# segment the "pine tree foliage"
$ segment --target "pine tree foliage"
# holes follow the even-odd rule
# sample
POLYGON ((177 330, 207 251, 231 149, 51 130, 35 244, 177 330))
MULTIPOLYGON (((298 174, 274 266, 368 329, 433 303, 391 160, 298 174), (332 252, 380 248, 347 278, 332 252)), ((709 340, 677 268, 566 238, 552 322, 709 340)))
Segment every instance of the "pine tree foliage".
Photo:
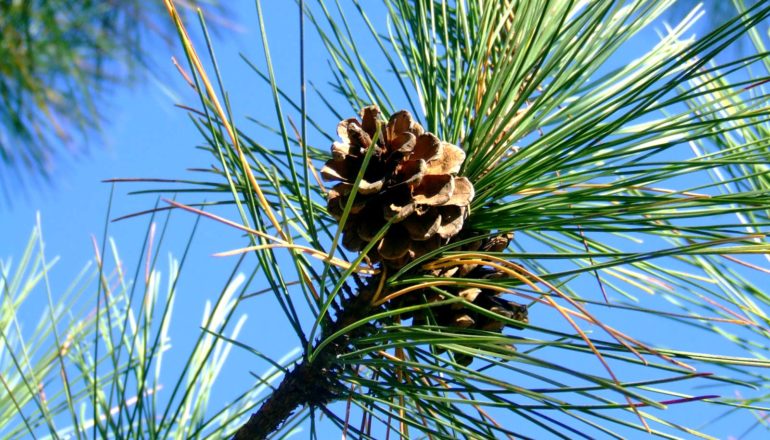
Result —
MULTIPOLYGON (((109 101, 114 88, 133 84, 137 76, 147 75, 141 69, 153 67, 148 65, 147 42, 157 40, 173 41, 173 32, 161 3, 119 0, 100 1, 22 0, 10 0, 0 3, 0 185, 5 201, 14 201, 13 192, 35 183, 40 183, 49 179, 57 163, 77 153, 83 153, 99 132, 106 116, 112 111, 109 101)), ((225 16, 226 8, 216 2, 194 0, 184 3, 191 8, 203 6, 213 15, 225 16)))
MULTIPOLYGON (((255 1, 265 63, 249 62, 272 98, 277 124, 261 123, 276 135, 258 138, 236 121, 211 43, 197 50, 172 0, 165 1, 188 57, 185 76, 201 100, 191 116, 216 164, 191 179, 164 179, 185 196, 167 207, 228 225, 248 243, 218 255, 254 262, 256 282, 267 287, 302 352, 292 359, 275 360, 218 329, 210 332, 258 355, 254 359, 279 368, 281 378, 257 400, 238 408, 220 432, 240 438, 279 438, 301 429, 318 439, 335 426, 349 438, 631 438, 649 433, 662 438, 710 438, 718 422, 689 426, 678 409, 705 415, 757 413, 754 429, 766 423, 768 295, 760 280, 768 271, 768 93, 770 71, 764 39, 770 4, 735 2, 736 15, 697 39, 689 33, 701 13, 698 8, 670 27, 659 20, 674 0, 584 1, 515 0, 495 1, 466 0, 298 1, 302 42, 316 37, 326 49, 334 80, 329 87, 297 88, 277 80, 260 0, 255 1), (418 147, 419 129, 393 143, 386 124, 405 109, 425 131, 465 152, 461 166, 441 182, 465 179, 474 187, 460 234, 443 236, 441 244, 392 263, 371 256, 406 216, 386 216, 362 236, 359 229, 362 200, 394 183, 416 190, 419 178, 397 180, 418 147), (354 151, 336 194, 323 180, 323 164, 346 159, 354 151), (526 306, 526 313, 511 314, 475 301, 478 296, 526 306), (725 50, 748 36, 755 51, 726 59, 725 50), (346 222, 354 222, 362 243, 346 243, 346 222), (633 40, 644 37, 644 50, 629 57, 623 52, 633 40), (360 110, 374 105, 383 113, 378 124, 360 110), (469 319, 501 322, 499 327, 465 325, 469 319), (375 173, 369 164, 395 164, 392 172, 375 173), (658 40, 649 40, 650 28, 660 31, 658 40), (484 245, 505 238, 503 246, 484 245)), ((169 429, 147 423, 146 437, 163 438, 169 429)), ((303 85, 313 80, 299 53, 303 85)))
MULTIPOLYGON (((720 64, 716 55, 768 17, 769 6, 757 4, 697 40, 685 37, 698 11, 671 28, 649 50, 622 66, 612 66, 610 60, 631 38, 653 24, 672 2, 501 2, 385 1, 385 23, 368 14, 369 7, 355 1, 349 8, 320 1, 304 10, 328 50, 337 90, 349 103, 348 110, 329 103, 327 111, 343 120, 376 103, 386 119, 404 107, 437 138, 461 146, 467 155, 459 174, 470 180, 476 190, 464 230, 481 237, 513 232, 513 244, 505 252, 463 251, 463 241, 450 243, 397 268, 368 263, 365 255, 394 225, 386 222, 362 251, 349 254, 340 246, 341 232, 356 203, 354 194, 334 217, 327 217, 323 185, 313 176, 328 157, 326 148, 308 146, 313 136, 304 126, 296 133, 287 121, 322 119, 324 110, 298 103, 277 83, 263 26, 266 72, 259 72, 271 85, 283 149, 267 150, 234 127, 218 77, 211 78, 189 43, 190 75, 202 96, 201 127, 220 163, 215 172, 225 177, 241 215, 239 228, 251 233, 252 245, 229 253, 256 252, 271 286, 290 278, 276 265, 276 246, 289 249, 300 286, 275 295, 307 353, 237 436, 265 435, 275 428, 292 429, 281 421, 301 406, 326 415, 350 435, 379 437, 385 430, 406 437, 421 434, 440 438, 557 435, 625 435, 626 430, 648 431, 661 436, 706 435, 667 419, 663 408, 678 404, 736 404, 677 385, 680 381, 745 383, 751 376, 727 374, 739 365, 766 366, 762 359, 692 352, 627 332, 611 312, 649 321, 702 327, 751 327, 756 324, 742 314, 743 301, 722 290, 752 291, 716 278, 712 267, 768 251, 762 236, 769 198, 765 188, 730 188, 710 177, 721 170, 766 162, 765 143, 741 138, 742 146, 695 156, 689 146, 757 127, 767 118, 766 95, 759 88, 767 76, 733 77, 729 73, 761 63, 763 52, 720 64), (451 302, 523 329, 502 334, 444 325, 430 313, 451 302), (453 286, 487 288, 529 306, 528 324, 475 305, 455 293, 453 286), (436 268, 475 264, 504 272, 506 276, 486 279, 436 275, 436 268), (439 295, 440 301, 412 302, 402 308, 384 306, 427 289, 439 295), (346 401, 367 422, 355 423, 328 408, 336 400, 346 401), (286 401, 281 391, 296 391, 303 380, 323 384, 310 395, 286 401), (658 301, 639 297, 650 292, 676 305, 691 304, 687 314, 658 301), (297 309, 305 306, 317 318, 313 324, 299 320, 297 309), (409 323, 414 310, 427 310, 425 322, 409 323), (639 377, 624 376, 644 364, 639 377), (755 229, 744 230, 746 217, 755 229)), ((337 140, 332 131, 319 126, 320 133, 337 140)), ((363 166, 353 187, 360 183, 366 171, 363 166)))
MULTIPOLYGON (((196 222, 181 258, 168 257, 166 273, 158 268, 167 250, 163 243, 172 225, 171 219, 152 216, 149 221, 138 261, 133 264, 122 257, 114 240, 107 239, 108 227, 101 243, 94 242, 95 258, 64 287, 57 282, 57 259, 47 254, 39 218, 27 246, 20 255, 0 261, 0 291, 2 295, 0 328, 0 439, 49 438, 167 438, 180 439, 222 437, 239 426, 248 409, 261 401, 263 392, 281 371, 274 366, 261 376, 262 386, 231 394, 227 408, 214 404, 212 394, 234 345, 230 343, 244 328, 246 317, 236 312, 237 298, 245 295, 252 282, 236 264, 231 275, 225 280, 219 297, 202 311, 201 333, 193 338, 190 351, 171 337, 175 304, 183 294, 178 287, 197 227, 196 222)), ((296 350, 287 354, 286 362, 296 355, 296 350)))

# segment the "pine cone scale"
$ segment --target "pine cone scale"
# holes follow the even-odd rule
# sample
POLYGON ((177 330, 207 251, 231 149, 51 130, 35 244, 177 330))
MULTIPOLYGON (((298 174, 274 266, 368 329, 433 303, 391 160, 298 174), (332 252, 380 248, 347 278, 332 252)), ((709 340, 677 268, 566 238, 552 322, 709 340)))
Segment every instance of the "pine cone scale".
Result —
POLYGON ((455 178, 449 175, 424 175, 420 183, 413 191, 413 199, 416 204, 424 205, 437 206, 443 205, 450 200, 455 188, 455 178))
POLYGON ((421 159, 427 161, 435 160, 439 158, 441 153, 441 143, 437 137, 429 133, 418 136, 413 149, 411 152, 410 159, 421 159))
POLYGON ((408 217, 403 223, 411 239, 417 241, 423 241, 427 240, 436 234, 441 225, 441 217, 438 210, 428 210, 424 215, 413 215, 408 217))

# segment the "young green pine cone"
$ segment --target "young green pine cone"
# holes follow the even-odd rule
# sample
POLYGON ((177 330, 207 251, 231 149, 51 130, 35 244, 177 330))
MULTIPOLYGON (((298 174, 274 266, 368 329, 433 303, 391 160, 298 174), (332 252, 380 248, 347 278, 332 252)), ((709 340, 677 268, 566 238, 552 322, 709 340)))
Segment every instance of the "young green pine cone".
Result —
POLYGON ((473 186, 467 178, 457 176, 466 154, 459 147, 442 141, 415 122, 409 112, 403 110, 393 114, 387 122, 381 120, 378 106, 368 106, 361 111, 361 120, 354 118, 341 121, 336 130, 342 142, 335 142, 332 147, 332 159, 328 160, 320 173, 326 181, 339 181, 329 192, 327 198, 327 210, 335 219, 340 219, 368 151, 373 148, 369 162, 358 185, 357 192, 343 230, 343 245, 350 251, 361 251, 388 221, 394 221, 386 234, 374 246, 367 256, 373 261, 384 261, 389 267, 399 268, 414 258, 436 249, 461 231, 474 195, 473 186), (372 142, 379 128, 377 142, 372 142))

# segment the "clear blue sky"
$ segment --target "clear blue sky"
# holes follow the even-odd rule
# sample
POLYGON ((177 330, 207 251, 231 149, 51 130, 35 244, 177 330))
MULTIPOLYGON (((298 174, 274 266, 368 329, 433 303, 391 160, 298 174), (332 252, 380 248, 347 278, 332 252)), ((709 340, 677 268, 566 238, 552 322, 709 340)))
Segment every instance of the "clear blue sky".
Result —
MULTIPOLYGON (((10 212, 0 213, 0 226, 5 233, 0 245, 0 258, 20 255, 35 221, 36 212, 40 211, 48 256, 62 257, 52 274, 53 285, 64 287, 93 254, 91 235, 101 241, 110 189, 102 180, 115 177, 194 178, 187 168, 208 166, 212 161, 208 154, 193 148, 201 143, 201 138, 184 111, 174 107, 175 102, 197 106, 197 98, 179 77, 170 60, 171 54, 183 61, 181 49, 154 45, 155 79, 147 80, 130 90, 119 89, 109 101, 104 145, 92 144, 89 156, 58 167, 52 187, 16 204, 10 212)), ((259 139, 267 133, 244 118, 250 116, 270 122, 274 121, 272 100, 267 87, 240 59, 239 52, 261 65, 263 57, 253 1, 234 2, 240 32, 223 30, 215 42, 218 58, 240 128, 259 139)), ((197 331, 205 300, 214 300, 233 265, 233 259, 214 258, 210 254, 244 245, 242 239, 233 230, 205 221, 192 249, 193 253, 181 280, 173 332, 175 349, 184 350, 187 334, 197 331)), ((264 1, 273 60, 281 82, 294 91, 298 90, 298 42, 296 9, 290 1, 264 1)), ((295 347, 297 343, 286 329, 282 315, 273 308, 271 297, 256 299, 243 310, 250 315, 242 340, 277 357, 295 347)), ((111 224, 110 231, 129 266, 135 262, 146 226, 146 218, 139 218, 111 224)), ((261 372, 267 365, 244 353, 235 353, 234 366, 221 384, 223 391, 217 395, 225 399, 253 382, 248 371, 261 372)), ((156 184, 148 186, 121 184, 116 187, 112 217, 152 208, 155 195, 127 195, 130 190, 163 187, 156 184)), ((321 87, 331 78, 322 51, 309 28, 308 78, 321 87)), ((193 219, 190 214, 177 213, 172 224, 172 236, 166 248, 178 257, 181 253, 193 219)), ((722 423, 716 435, 739 434, 751 419, 743 418, 739 424, 722 423)), ((702 412, 687 416, 695 427, 708 418, 702 412)), ((337 121, 328 116, 320 121, 332 131, 337 121)), ((636 44, 651 47, 654 36, 650 31, 646 43, 637 39, 636 44)), ((325 149, 325 141, 317 137, 309 139, 325 149)), ((638 53, 635 46, 630 46, 628 54, 638 53)), ((674 408, 686 414, 688 408, 674 408)), ((158 268, 167 271, 163 261, 158 268)), ((30 312, 30 320, 38 315, 30 312)))

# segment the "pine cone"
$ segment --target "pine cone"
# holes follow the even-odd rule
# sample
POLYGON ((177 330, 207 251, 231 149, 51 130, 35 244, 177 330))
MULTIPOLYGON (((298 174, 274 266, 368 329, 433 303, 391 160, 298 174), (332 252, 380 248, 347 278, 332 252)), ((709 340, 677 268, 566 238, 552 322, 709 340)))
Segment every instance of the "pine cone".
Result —
MULTIPOLYGON (((490 289, 468 288, 456 288, 448 287, 449 292, 464 299, 464 303, 436 306, 402 315, 402 319, 412 319, 413 326, 434 323, 441 326, 497 332, 501 332, 507 326, 518 329, 522 327, 486 315, 468 307, 467 302, 506 318, 528 323, 528 308, 523 305, 500 298, 499 292, 490 289)), ((434 271, 433 275, 439 277, 460 277, 470 279, 491 279, 507 277, 505 273, 475 264, 465 264, 434 271)), ((395 299, 387 305, 391 310, 425 303, 429 304, 447 299, 447 296, 431 289, 423 289, 395 299)), ((513 236, 512 232, 473 241, 462 246, 462 250, 470 251, 501 252, 506 248, 513 236)), ((468 365, 474 358, 455 352, 455 359, 459 364, 468 365)), ((460 236, 456 239, 469 238, 460 236)))
MULTIPOLYGON (((450 326, 497 332, 501 332, 506 325, 519 329, 522 328, 479 313, 466 307, 461 303, 456 303, 436 312, 436 320, 439 325, 450 326)), ((528 310, 526 306, 501 299, 495 291, 469 288, 461 291, 457 294, 468 302, 509 319, 528 323, 528 310)))
POLYGON ((337 132, 342 141, 333 143, 331 160, 327 161, 320 173, 326 181, 340 181, 328 192, 327 209, 336 219, 340 219, 368 150, 373 147, 370 160, 365 169, 343 231, 343 244, 349 251, 360 251, 371 241, 379 230, 392 218, 393 224, 368 255, 372 261, 383 261, 389 266, 398 268, 415 258, 436 249, 461 231, 474 195, 473 185, 466 177, 456 177, 465 158, 465 154, 459 147, 442 141, 415 122, 408 111, 398 111, 386 122, 380 119, 380 111, 376 106, 368 106, 361 111, 361 121, 355 118, 344 120, 338 125, 337 132), (379 128, 380 134, 376 143, 371 142, 379 128))
MULTIPOLYGON (((507 248, 514 236, 513 232, 509 232, 503 234, 484 238, 469 242, 463 245, 457 250, 471 252, 501 252, 507 248)), ((454 266, 447 268, 433 271, 432 274, 438 277, 460 277, 465 278, 480 266, 477 264, 465 264, 454 266)), ((457 241, 473 237, 478 233, 463 233, 456 237, 454 241, 457 241)), ((469 278, 483 278, 482 274, 477 273, 473 276, 469 278)))

